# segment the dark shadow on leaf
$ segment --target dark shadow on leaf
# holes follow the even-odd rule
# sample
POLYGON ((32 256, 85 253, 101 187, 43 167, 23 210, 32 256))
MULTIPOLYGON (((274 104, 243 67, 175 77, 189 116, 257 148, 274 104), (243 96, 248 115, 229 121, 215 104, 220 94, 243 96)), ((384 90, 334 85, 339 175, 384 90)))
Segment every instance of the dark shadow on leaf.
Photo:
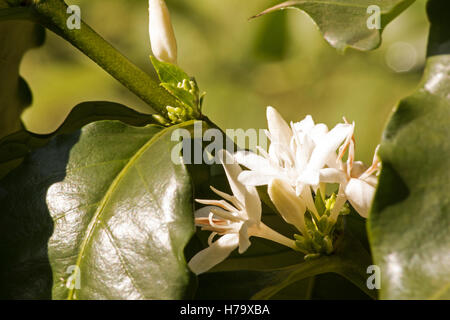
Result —
POLYGON ((7 175, 0 183, 0 253, 1 257, 0 268, 0 299, 51 299, 53 281, 51 268, 48 255, 48 242, 53 232, 53 221, 50 215, 46 200, 48 189, 54 184, 63 180, 66 175, 66 167, 71 149, 77 143, 80 134, 73 135, 61 135, 52 140, 48 146, 25 158, 22 164, 7 175), (44 161, 36 161, 43 152, 47 154, 44 161), (52 148, 58 151, 49 153, 45 148, 52 148))
POLYGON ((383 161, 383 165, 379 180, 379 182, 372 208, 372 212, 381 212, 387 207, 403 201, 408 197, 410 193, 409 189, 403 180, 390 163, 386 161, 383 161), (395 189, 395 193, 391 192, 395 189))
POLYGON ((400 102, 396 110, 392 115, 390 120, 386 128, 383 133, 383 140, 390 140, 395 139, 395 136, 400 132, 402 128, 424 115, 426 112, 430 112, 432 109, 417 108, 417 102, 415 97, 408 97, 400 102))
POLYGON ((203 274, 198 277, 199 284, 195 299, 203 300, 226 299, 249 299, 258 291, 273 283, 273 278, 276 273, 268 272, 250 271, 242 270, 244 271, 232 272, 227 272, 207 273, 203 274))
POLYGON ((325 273, 327 274, 322 274, 316 277, 311 295, 311 299, 314 300, 371 300, 371 297, 370 297, 362 291, 355 285, 343 277, 337 274, 333 273, 325 273))
POLYGON ((430 32, 427 51, 427 56, 429 57, 437 55, 450 54, 450 20, 447 15, 443 14, 444 12, 449 13, 450 11, 450 2, 446 0, 430 0, 427 4, 427 11, 429 19, 431 22, 430 32))

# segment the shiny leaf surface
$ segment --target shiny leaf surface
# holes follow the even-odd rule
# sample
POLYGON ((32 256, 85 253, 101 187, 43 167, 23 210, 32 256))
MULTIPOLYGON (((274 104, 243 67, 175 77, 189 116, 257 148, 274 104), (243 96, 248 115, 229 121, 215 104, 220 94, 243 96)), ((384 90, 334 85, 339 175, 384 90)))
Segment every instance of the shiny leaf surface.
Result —
MULTIPOLYGON (((0 183, 1 223, 1 228, 10 232, 2 232, 0 251, 5 259, 2 264, 0 282, 20 292, 3 294, 8 297, 20 297, 30 290, 30 282, 24 283, 21 291, 17 275, 13 267, 25 263, 29 268, 22 268, 20 275, 31 277, 25 271, 36 270, 38 260, 46 271, 42 274, 34 273, 37 293, 33 297, 48 297, 48 283, 52 284, 52 297, 56 299, 175 299, 189 296, 192 277, 185 262, 183 250, 193 233, 192 198, 191 182, 184 165, 172 162, 171 151, 176 142, 171 141, 171 134, 177 127, 165 128, 159 126, 133 127, 118 121, 100 121, 88 125, 76 133, 58 135, 45 146, 27 156, 21 166, 7 175, 0 183), (50 280, 48 272, 50 265, 52 274, 50 280)), ((178 127, 190 127, 188 122, 178 127)))
POLYGON ((262 12, 258 16, 264 15, 271 12, 288 8, 295 8, 306 12, 315 22, 328 43, 339 50, 343 50, 348 47, 364 51, 376 49, 381 44, 381 31, 388 23, 415 1, 413 0, 310 0, 302 0, 298 1, 286 1, 262 12), (379 26, 373 26, 377 12, 379 12, 379 26), (373 6, 378 6, 374 11, 373 6))
POLYGON ((380 266, 382 271, 381 298, 388 299, 450 299, 450 255, 449 251, 450 237, 449 229, 450 223, 450 173, 449 169, 450 149, 450 25, 448 18, 450 7, 449 1, 431 0, 428 4, 428 13, 431 24, 427 64, 422 84, 413 95, 401 101, 391 118, 385 131, 380 150, 380 154, 383 164, 378 187, 369 219, 369 232, 375 263, 380 266))
POLYGON ((90 101, 81 103, 74 107, 62 125, 51 134, 43 135, 35 134, 24 129, 18 131, 0 139, 0 178, 2 177, 13 168, 14 168, 18 161, 34 150, 43 146, 49 142, 53 137, 59 134, 69 134, 79 129, 88 123, 100 120, 119 120, 125 123, 136 126, 142 126, 153 122, 152 116, 139 113, 123 105, 111 102, 101 101, 90 101))
MULTIPOLYGON (((371 263, 370 256, 357 240, 348 236, 343 238, 336 253, 330 256, 325 256, 318 259, 298 262, 281 268, 268 264, 269 268, 264 268, 265 260, 260 258, 260 266, 241 264, 241 271, 236 266, 234 271, 227 270, 227 268, 217 268, 199 277, 199 288, 197 294, 197 298, 216 299, 226 299, 230 297, 237 299, 246 299, 250 298, 257 299, 309 299, 314 291, 323 292, 323 288, 318 288, 312 279, 316 277, 320 278, 325 274, 336 274, 353 283, 358 289, 353 289, 352 296, 365 297, 376 297, 376 292, 367 289, 366 284, 367 275, 366 270, 371 263), (367 296, 361 295, 363 291, 367 296), (362 290, 361 294, 355 293, 362 290), (305 282, 312 281, 312 283, 305 282)), ((286 259, 280 256, 279 260, 286 259)), ((332 292, 336 288, 330 288, 332 292)))

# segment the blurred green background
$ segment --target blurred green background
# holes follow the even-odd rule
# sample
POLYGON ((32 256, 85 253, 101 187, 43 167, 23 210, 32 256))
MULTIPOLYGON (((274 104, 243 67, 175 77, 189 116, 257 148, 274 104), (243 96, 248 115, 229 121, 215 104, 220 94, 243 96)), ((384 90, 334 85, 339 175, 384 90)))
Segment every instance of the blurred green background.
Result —
MULTIPOLYGON (((379 143, 382 131, 392 109, 400 99, 410 94, 418 84, 423 70, 428 26, 425 10, 425 0, 418 0, 385 29, 381 48, 368 53, 351 50, 341 54, 327 44, 310 18, 299 10, 286 10, 249 21, 249 17, 279 2, 266 0, 167 0, 178 41, 179 65, 196 78, 202 90, 207 92, 203 112, 222 128, 266 128, 265 109, 268 105, 275 106, 287 120, 299 121, 310 113, 316 122, 324 122, 331 128, 345 116, 348 120, 356 122, 356 158, 370 163, 374 148, 379 143)), ((25 111, 22 118, 29 130, 47 134, 57 128, 75 105, 86 100, 108 100, 122 103, 142 112, 152 112, 146 105, 95 64, 65 41, 48 31, 45 46, 27 53, 21 67, 21 74, 28 82, 34 94, 33 105, 25 111)), ((154 75, 148 56, 151 52, 148 34, 148 0, 80 0, 65 2, 80 5, 82 18, 123 53, 144 70, 154 75)))

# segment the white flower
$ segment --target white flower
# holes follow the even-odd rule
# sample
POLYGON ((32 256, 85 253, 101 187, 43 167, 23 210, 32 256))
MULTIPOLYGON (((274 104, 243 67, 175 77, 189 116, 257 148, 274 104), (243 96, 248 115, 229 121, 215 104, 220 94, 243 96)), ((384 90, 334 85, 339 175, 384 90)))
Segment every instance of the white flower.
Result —
MULTIPOLYGON (((338 124, 330 131, 318 138, 308 160, 304 170, 302 170, 298 179, 300 183, 316 186, 320 183, 320 170, 326 166, 333 167, 335 166, 337 156, 336 151, 339 147, 346 139, 350 134, 353 135, 353 126, 346 124, 338 124)), ((300 145, 300 149, 302 149, 302 145, 300 145)))
POLYGON ((327 168, 320 170, 320 181, 330 183, 339 183, 340 185, 337 197, 336 202, 331 212, 332 219, 336 220, 340 210, 347 199, 353 207, 362 217, 367 218, 372 201, 374 196, 377 183, 377 177, 373 175, 379 170, 381 164, 377 156, 378 148, 376 148, 371 167, 367 167, 361 161, 354 161, 354 145, 353 134, 348 137, 346 142, 341 148, 338 158, 339 164, 339 168, 327 168), (340 160, 348 147, 348 158, 346 163, 340 162, 340 160))
POLYGON ((295 185, 297 174, 295 166, 295 152, 291 147, 291 143, 293 136, 292 130, 278 112, 272 107, 267 107, 268 132, 266 129, 266 134, 271 142, 268 154, 263 149, 258 147, 261 156, 251 152, 243 151, 238 151, 235 155, 236 160, 241 164, 251 170, 242 172, 239 177, 239 181, 247 185, 256 186, 269 184, 272 179, 277 178, 289 181, 290 185, 295 185))
POLYGON ((152 49, 154 55, 158 60, 171 63, 176 65, 177 59, 177 45, 171 21, 169 12, 164 0, 149 0, 149 32, 152 49))
POLYGON ((320 180, 320 170, 326 166, 336 167, 337 149, 353 131, 353 126, 348 124, 339 124, 329 132, 325 124, 315 124, 310 115, 298 123, 293 123, 289 126, 277 111, 271 107, 267 107, 268 130, 266 133, 271 142, 268 153, 259 148, 261 156, 251 152, 239 151, 235 154, 236 161, 251 170, 243 171, 239 177, 239 181, 249 186, 267 185, 274 179, 280 179, 285 181, 295 188, 297 195, 302 197, 306 204, 307 208, 319 217, 318 213, 313 201, 310 186, 317 190, 320 180))
POLYGON ((245 252, 251 244, 249 238, 253 236, 265 238, 282 244, 295 249, 295 242, 283 236, 271 229, 261 222, 261 203, 256 188, 252 186, 246 186, 240 183, 237 178, 242 171, 239 165, 235 163, 233 158, 228 152, 224 151, 219 153, 219 157, 225 170, 233 195, 229 195, 211 187, 211 190, 226 200, 196 200, 198 203, 209 205, 196 211, 195 216, 196 224, 204 230, 213 231, 208 239, 209 247, 199 252, 190 260, 189 267, 194 273, 199 274, 207 271, 217 264, 225 260, 234 249, 239 248, 239 253, 245 252), (213 242, 213 238, 217 235, 222 235, 219 239, 213 242))

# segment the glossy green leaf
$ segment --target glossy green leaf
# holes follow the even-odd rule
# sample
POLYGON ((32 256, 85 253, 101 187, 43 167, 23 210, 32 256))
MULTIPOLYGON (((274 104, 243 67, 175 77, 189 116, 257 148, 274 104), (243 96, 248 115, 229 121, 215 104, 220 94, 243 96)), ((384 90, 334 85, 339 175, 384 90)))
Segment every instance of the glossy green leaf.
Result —
POLYGON ((371 265, 371 257, 358 241, 347 234, 338 245, 336 252, 329 256, 323 256, 317 259, 309 260, 293 266, 280 270, 274 277, 273 284, 256 293, 253 297, 255 299, 267 299, 271 298, 283 289, 296 282, 314 276, 327 273, 336 273, 345 278, 353 283, 370 296, 376 297, 376 292, 372 291, 368 289, 366 283, 368 276, 366 271, 368 266, 371 265))
POLYGON ((187 107, 196 108, 197 106, 197 97, 188 91, 175 85, 167 83, 161 83, 162 88, 163 87, 181 102, 187 107))
POLYGON ((24 54, 32 48, 38 47, 44 42, 45 36, 45 32, 43 28, 32 22, 26 21, 3 21, 8 19, 12 19, 14 15, 21 14, 14 8, 10 8, 5 0, 0 0, 0 41, 0 95, 1 99, 0 104, 0 138, 21 128, 21 124, 20 119, 20 115, 24 108, 31 104, 32 98, 31 92, 26 82, 19 74, 19 66, 24 54))
MULTIPOLYGON (((318 259, 305 261, 279 268, 262 268, 255 266, 249 267, 243 264, 240 270, 228 271, 217 268, 199 277, 199 287, 196 298, 229 299, 239 298, 244 299, 250 298, 257 299, 309 299, 314 289, 314 283, 308 284, 312 287, 306 290, 304 281, 313 277, 330 273, 336 274, 350 281, 368 296, 375 297, 377 292, 369 290, 366 285, 368 275, 366 271, 367 267, 372 264, 370 256, 357 240, 348 235, 340 240, 341 242, 336 253, 330 256, 324 256, 318 259)), ((330 285, 327 290, 336 291, 335 287, 330 285)), ((353 292, 353 296, 362 296, 353 292)), ((260 259, 262 265, 265 259, 260 259)))
POLYGON ((297 282, 290 286, 280 291, 270 299, 285 299, 292 300, 298 295, 299 291, 304 293, 304 300, 370 300, 374 297, 369 296, 352 283, 343 277, 335 273, 325 273, 297 282))
POLYGON ((100 120, 119 120, 125 123, 136 126, 142 126, 154 122, 152 116, 139 113, 123 105, 111 102, 101 101, 90 101, 81 103, 74 107, 62 125, 53 133, 46 135, 41 135, 35 134, 24 129, 18 131, 0 139, 0 178, 10 171, 14 166, 10 162, 22 158, 35 149, 42 147, 50 141, 55 135, 71 133, 79 129, 88 123, 100 120))
POLYGON ((428 3, 428 13, 431 24, 426 68, 422 83, 417 91, 411 96, 401 101, 393 114, 385 131, 380 151, 383 166, 369 221, 369 234, 375 263, 381 267, 382 279, 380 297, 386 299, 450 299, 450 264, 449 253, 450 235, 449 231, 450 221, 450 169, 450 21, 447 16, 450 11, 450 2, 441 0, 433 0, 428 3))
POLYGON ((173 64, 161 61, 152 56, 150 56, 151 61, 157 73, 161 83, 167 83, 176 86, 184 80, 188 80, 191 78, 181 68, 173 64))
POLYGON ((315 22, 328 43, 339 50, 344 50, 348 47, 364 51, 376 49, 381 44, 381 31, 388 23, 415 1, 413 0, 297 0, 284 2, 266 10, 255 17, 287 8, 294 8, 302 10, 310 16, 315 22), (369 27, 367 21, 372 22, 371 16, 376 12, 367 9, 373 5, 378 6, 380 14, 380 29, 369 27))
POLYGON ((192 118, 196 119, 200 117, 199 111, 201 108, 204 94, 200 95, 199 89, 195 79, 190 77, 179 67, 173 64, 161 61, 152 56, 150 56, 151 61, 156 71, 161 82, 160 85, 165 89, 180 102, 182 103, 192 118))
POLYGON ((76 133, 57 135, 45 146, 27 156, 21 166, 7 175, 0 183, 0 229, 9 231, 0 233, 0 253, 4 259, 1 264, 0 287, 11 288, 3 296, 21 297, 36 291, 33 297, 49 297, 48 283, 52 284, 51 293, 54 299, 173 299, 189 297, 192 277, 185 260, 183 250, 194 232, 191 181, 185 166, 172 162, 172 149, 177 142, 171 140, 172 131, 178 128, 190 128, 191 122, 168 128, 153 125, 142 127, 132 127, 118 121, 100 121, 88 125, 76 133), (36 286, 25 280, 33 278, 36 286), (42 265, 43 272, 39 274, 38 265, 42 265), (19 271, 13 268, 18 265, 23 265, 19 271), (12 290, 22 290, 13 295, 12 290), (48 272, 51 265, 50 280, 48 272))

